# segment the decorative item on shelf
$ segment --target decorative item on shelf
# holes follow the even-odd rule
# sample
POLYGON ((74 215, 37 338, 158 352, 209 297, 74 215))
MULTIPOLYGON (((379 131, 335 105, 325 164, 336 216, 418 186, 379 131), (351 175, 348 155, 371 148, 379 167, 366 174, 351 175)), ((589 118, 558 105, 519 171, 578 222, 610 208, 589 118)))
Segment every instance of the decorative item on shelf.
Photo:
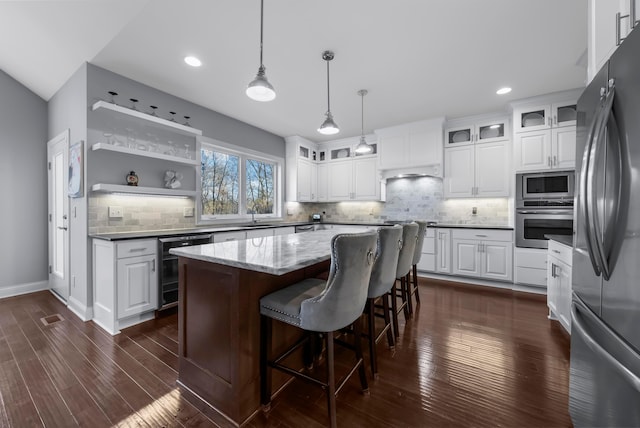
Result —
POLYGON ((117 92, 113 91, 109 91, 108 94, 109 94, 111 98, 110 98, 109 102, 115 105, 117 105, 115 98, 118 94, 117 92))
POLYGON ((76 143, 69 146, 69 160, 68 195, 71 198, 79 198, 83 196, 83 140, 81 140, 76 143))
POLYGON ((126 128, 127 136, 127 147, 132 149, 136 149, 137 147, 137 139, 135 131, 131 128, 126 128))
POLYGON ((152 112, 148 113, 149 115, 154 117, 158 117, 156 113, 156 111, 158 107, 153 105, 150 105, 151 111, 152 112))
POLYGON ((164 152, 165 155, 174 156, 176 155, 176 150, 174 146, 172 141, 169 140, 168 143, 168 148, 164 152))
POLYGON ((181 187, 181 181, 183 178, 183 174, 172 170, 167 170, 164 175, 165 187, 172 189, 176 189, 181 187))
POLYGON ((372 153, 373 149, 366 141, 364 131, 364 97, 368 92, 365 88, 357 92, 361 97, 361 135, 360 140, 358 144, 355 149, 355 152, 361 154, 367 154, 372 153))
POLYGON ((107 144, 111 144, 110 145, 114 144, 113 134, 112 133, 104 132, 103 135, 105 140, 103 141, 107 144))
POLYGON ((325 135, 331 135, 336 134, 340 131, 338 125, 334 122, 332 114, 330 110, 330 90, 329 69, 329 65, 330 61, 334 59, 334 53, 331 51, 324 51, 322 55, 323 60, 325 60, 327 65, 327 100, 328 108, 326 114, 326 119, 318 129, 318 132, 325 135))
POLYGON ((174 122, 176 122, 175 117, 176 112, 172 111, 169 112, 171 116, 170 117, 169 121, 174 122))
POLYGON ((126 177, 126 181, 127 185, 132 186, 138 186, 139 179, 137 173, 136 175, 135 171, 130 171, 128 175, 126 177))
POLYGON ((190 116, 183 116, 185 120, 186 121, 182 124, 186 126, 191 126, 189 122, 190 116))
POLYGON ((190 148, 189 144, 185 144, 184 157, 187 159, 193 159, 190 149, 190 148))
POLYGON ((134 98, 130 98, 132 105, 130 108, 135 111, 138 111, 136 107, 136 103, 140 100, 134 98))

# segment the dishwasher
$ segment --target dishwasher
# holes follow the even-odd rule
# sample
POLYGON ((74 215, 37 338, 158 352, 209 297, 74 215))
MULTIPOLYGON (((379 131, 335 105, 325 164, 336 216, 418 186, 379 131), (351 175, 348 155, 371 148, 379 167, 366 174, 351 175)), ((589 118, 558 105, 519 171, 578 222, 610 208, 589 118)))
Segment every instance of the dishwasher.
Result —
POLYGON ((158 239, 159 253, 161 256, 160 273, 158 277, 158 310, 163 310, 177 306, 178 302, 178 257, 169 253, 169 249, 196 245, 207 244, 211 242, 212 234, 197 234, 199 235, 178 236, 174 237, 162 238, 158 239))

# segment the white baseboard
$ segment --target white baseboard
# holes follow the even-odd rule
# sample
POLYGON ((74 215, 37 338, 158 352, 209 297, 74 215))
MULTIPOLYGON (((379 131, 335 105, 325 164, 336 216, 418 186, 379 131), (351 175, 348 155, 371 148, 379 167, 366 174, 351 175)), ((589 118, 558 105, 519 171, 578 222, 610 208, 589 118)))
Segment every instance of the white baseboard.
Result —
POLYGON ((518 284, 511 282, 506 282, 494 281, 472 278, 464 277, 456 275, 450 275, 436 274, 425 272, 420 272, 419 270, 418 275, 419 277, 450 281, 489 287, 508 289, 515 291, 525 292, 535 294, 546 295, 546 288, 543 288, 535 286, 529 286, 522 284, 518 284))
POLYGON ((49 285, 48 280, 43 280, 45 281, 40 281, 28 283, 9 286, 4 287, 0 287, 0 298, 11 297, 34 292, 41 291, 49 289, 49 285))
POLYGON ((74 296, 69 296, 67 303, 67 308, 77 315, 82 321, 88 321, 93 319, 93 308, 85 305, 81 302, 73 297, 74 296))

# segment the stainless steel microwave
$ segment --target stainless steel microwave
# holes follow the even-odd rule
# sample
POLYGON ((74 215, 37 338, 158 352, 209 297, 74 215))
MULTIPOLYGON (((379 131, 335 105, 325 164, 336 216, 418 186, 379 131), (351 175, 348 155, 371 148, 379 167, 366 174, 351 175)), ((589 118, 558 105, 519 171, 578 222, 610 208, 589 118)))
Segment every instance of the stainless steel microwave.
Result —
POLYGON ((542 200, 549 201, 564 201, 573 203, 575 180, 573 171, 560 171, 558 172, 524 173, 516 175, 516 200, 517 206, 523 207, 529 205, 525 201, 538 201, 542 200))

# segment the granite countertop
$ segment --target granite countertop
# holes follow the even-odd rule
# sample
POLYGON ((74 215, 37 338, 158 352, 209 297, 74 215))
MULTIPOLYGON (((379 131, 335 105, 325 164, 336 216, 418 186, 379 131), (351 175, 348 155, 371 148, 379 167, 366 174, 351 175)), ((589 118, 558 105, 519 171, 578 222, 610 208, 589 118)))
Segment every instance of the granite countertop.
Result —
POLYGON ((546 234, 543 236, 548 239, 556 241, 569 247, 573 247, 573 236, 564 235, 546 234))
POLYGON ((307 233, 282 235, 200 245, 171 249, 170 253, 178 256, 276 275, 282 275, 330 259, 330 242, 335 235, 343 233, 364 233, 363 229, 355 228, 354 229, 330 230, 321 230, 307 233))

